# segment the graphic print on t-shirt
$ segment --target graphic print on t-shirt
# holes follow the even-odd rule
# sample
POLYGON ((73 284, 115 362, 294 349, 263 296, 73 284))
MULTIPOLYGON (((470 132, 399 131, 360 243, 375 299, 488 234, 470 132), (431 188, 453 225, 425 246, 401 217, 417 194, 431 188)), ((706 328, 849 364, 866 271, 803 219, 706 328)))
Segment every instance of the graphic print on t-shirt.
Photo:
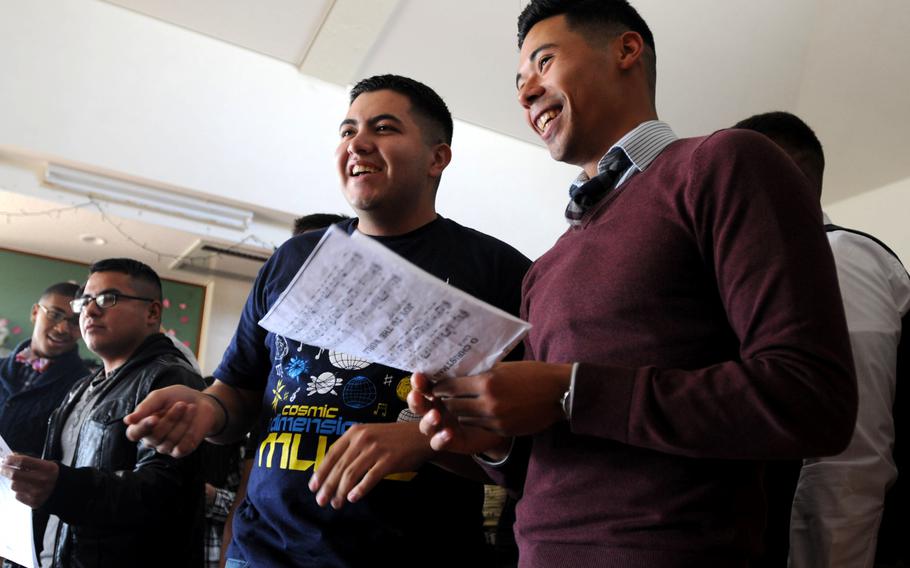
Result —
MULTIPOLYGON (((407 409, 406 398, 410 388, 410 374, 343 353, 300 344, 279 335, 269 334, 267 339, 274 363, 266 392, 271 410, 255 462, 257 467, 309 472, 316 470, 332 444, 354 424, 417 420, 407 409)), ((387 479, 409 480, 415 476, 411 473, 390 475, 387 479)))

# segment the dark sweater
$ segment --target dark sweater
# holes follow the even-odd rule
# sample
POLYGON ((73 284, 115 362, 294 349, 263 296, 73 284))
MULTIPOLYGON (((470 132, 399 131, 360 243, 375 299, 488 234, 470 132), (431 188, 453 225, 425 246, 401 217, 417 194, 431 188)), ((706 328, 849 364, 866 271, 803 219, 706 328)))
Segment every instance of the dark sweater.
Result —
POLYGON ((523 566, 745 566, 758 549, 764 518, 760 460, 834 454, 847 446, 855 419, 857 396, 849 345, 833 260, 822 226, 819 205, 799 171, 771 142, 751 132, 722 131, 705 138, 679 140, 668 147, 645 172, 635 176, 586 214, 580 227, 568 230, 530 270, 524 284, 523 314, 533 325, 527 344, 527 358, 550 362, 581 362, 575 384, 572 423, 561 422, 534 437, 515 528, 523 566))
POLYGON ((30 339, 20 343, 8 357, 0 360, 0 433, 13 451, 35 457, 41 456, 50 415, 57 408, 76 381, 89 373, 76 348, 55 358, 49 367, 35 379, 29 388, 22 388, 28 377, 37 373, 26 365, 14 361, 17 354, 31 345, 30 339))

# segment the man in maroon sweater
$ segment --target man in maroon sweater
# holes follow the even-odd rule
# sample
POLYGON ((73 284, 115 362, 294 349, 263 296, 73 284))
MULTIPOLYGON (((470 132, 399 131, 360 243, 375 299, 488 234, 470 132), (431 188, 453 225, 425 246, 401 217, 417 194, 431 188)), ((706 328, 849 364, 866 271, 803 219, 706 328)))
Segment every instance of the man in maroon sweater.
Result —
POLYGON ((432 383, 418 373, 409 400, 434 448, 481 454, 494 478, 521 492, 515 528, 523 567, 583 566, 746 566, 759 550, 764 519, 761 480, 763 461, 838 453, 848 443, 856 414, 856 384, 832 255, 820 224, 820 207, 802 174, 774 144, 751 132, 722 131, 706 137, 678 140, 666 124, 655 119, 655 43, 646 23, 624 0, 534 0, 519 17, 518 97, 531 127, 543 138, 553 158, 582 167, 566 212, 571 227, 530 270, 523 285, 523 315, 534 325, 526 342, 526 362, 499 364, 484 374, 432 383), (506 437, 491 444, 489 430, 506 437))

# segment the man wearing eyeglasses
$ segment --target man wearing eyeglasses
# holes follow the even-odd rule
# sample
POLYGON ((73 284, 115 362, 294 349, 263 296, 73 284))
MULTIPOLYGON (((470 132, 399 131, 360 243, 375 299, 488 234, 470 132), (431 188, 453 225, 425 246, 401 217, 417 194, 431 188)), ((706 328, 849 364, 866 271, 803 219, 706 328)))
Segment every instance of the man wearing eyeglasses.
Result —
POLYGON ((43 545, 39 560, 42 567, 92 566, 103 567, 142 566, 202 566, 202 479, 197 455, 177 459, 126 439, 123 418, 154 389, 177 384, 202 389, 203 381, 169 339, 158 331, 161 318, 161 283, 156 273, 149 266, 131 259, 107 259, 94 264, 84 288, 71 303, 72 310, 79 315, 79 324, 85 344, 101 359, 104 368, 76 383, 50 421, 42 459, 13 454, 0 464, 0 474, 11 479, 17 499, 35 509, 37 541, 43 545))
POLYGON ((21 342, 9 356, 0 360, 0 434, 14 452, 38 457, 42 451, 48 418, 57 407, 75 382, 89 372, 80 358, 77 347, 79 336, 78 318, 69 305, 78 290, 77 283, 61 282, 48 287, 32 307, 31 318, 34 326, 31 338, 21 342))

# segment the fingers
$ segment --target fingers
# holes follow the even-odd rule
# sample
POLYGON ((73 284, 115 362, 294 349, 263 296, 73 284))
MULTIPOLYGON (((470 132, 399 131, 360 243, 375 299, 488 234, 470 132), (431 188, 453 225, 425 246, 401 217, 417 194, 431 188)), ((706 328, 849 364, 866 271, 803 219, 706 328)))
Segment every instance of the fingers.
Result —
POLYGON ((187 407, 187 404, 183 402, 176 402, 161 415, 151 416, 141 421, 136 427, 145 429, 145 435, 140 439, 145 446, 153 448, 167 448, 168 452, 159 450, 160 453, 168 453, 172 447, 176 445, 180 440, 178 439, 171 440, 169 436, 179 422, 184 419, 187 407))
POLYGON ((434 408, 434 402, 426 397, 422 392, 413 390, 407 395, 407 401, 410 411, 419 416, 427 414, 430 410, 434 408))
MULTIPOLYGON (((124 421, 129 427, 138 424, 144 419, 164 412, 167 407, 171 402, 166 395, 166 389, 151 392, 133 411, 133 412, 124 417, 124 421)), ((135 433, 136 429, 128 428, 127 435, 132 441, 138 441, 143 436, 132 437, 131 432, 135 433)))
POLYGON ((313 473, 308 484, 309 490, 317 494, 316 499, 320 506, 325 506, 327 498, 320 499, 320 495, 324 495, 321 490, 329 484, 333 489, 336 484, 334 475, 337 475, 336 466, 343 457, 349 445, 349 438, 346 432, 342 437, 333 444, 319 465, 319 469, 313 473))
POLYGON ((183 414, 177 415, 178 406, 174 405, 171 412, 168 412, 159 423, 159 428, 171 423, 171 429, 167 434, 164 441, 155 447, 157 452, 163 454, 173 454, 176 447, 185 442, 185 438, 193 425, 198 405, 192 404, 177 403, 183 407, 183 414), (170 417, 172 412, 174 412, 174 417, 170 417))
POLYGON ((42 506, 55 487, 59 471, 59 467, 56 463, 31 457, 14 454, 6 457, 0 464, 0 475, 6 477, 11 480, 10 486, 15 495, 17 500, 33 508, 42 506))
POLYGON ((431 395, 433 383, 424 373, 418 372, 414 372, 411 376, 411 382, 412 392, 417 392, 426 395, 431 395))

